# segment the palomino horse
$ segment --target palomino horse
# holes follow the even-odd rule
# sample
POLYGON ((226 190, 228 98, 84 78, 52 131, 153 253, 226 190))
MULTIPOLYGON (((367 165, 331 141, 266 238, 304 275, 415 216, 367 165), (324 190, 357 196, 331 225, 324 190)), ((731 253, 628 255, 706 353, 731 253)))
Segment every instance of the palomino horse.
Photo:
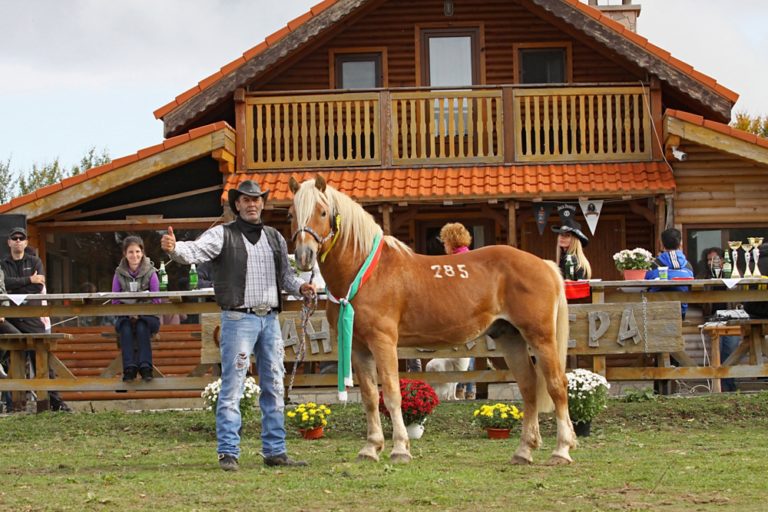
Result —
MULTIPOLYGON (((357 455, 359 460, 378 460, 385 443, 378 408, 378 383, 382 386, 385 405, 391 413, 394 446, 389 458, 395 462, 410 462, 409 440, 401 413, 397 346, 445 346, 459 344, 487 333, 494 337, 518 383, 524 402, 524 417, 520 443, 512 459, 512 463, 527 464, 532 463, 532 450, 541 445, 537 413, 555 410, 557 422, 557 443, 549 463, 567 463, 572 461, 568 450, 577 445, 568 411, 565 369, 568 333, 568 315, 563 282, 555 264, 508 246, 492 246, 457 255, 433 256, 418 255, 393 237, 383 236, 378 264, 351 301, 355 311, 352 352, 352 363, 360 388, 367 419, 367 442, 357 455), (535 357, 535 365, 529 353, 529 347, 535 357)), ((327 184, 322 176, 300 184, 291 177, 290 188, 294 195, 291 216, 297 266, 303 270, 311 270, 317 257, 328 290, 335 297, 343 297, 382 234, 382 229, 359 204, 327 184)), ((337 321, 340 306, 330 303, 326 314, 334 326, 337 321)))

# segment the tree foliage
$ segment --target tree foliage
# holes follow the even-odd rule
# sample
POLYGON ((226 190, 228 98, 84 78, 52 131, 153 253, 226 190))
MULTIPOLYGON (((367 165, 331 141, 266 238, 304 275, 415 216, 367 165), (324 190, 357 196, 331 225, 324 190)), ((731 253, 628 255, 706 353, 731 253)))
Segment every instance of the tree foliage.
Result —
POLYGON ((0 204, 4 204, 12 199, 12 185, 14 177, 10 169, 10 158, 4 162, 0 160, 0 204))
POLYGON ((740 130, 763 137, 768 138, 768 115, 764 116, 751 116, 745 112, 736 113, 735 121, 732 121, 731 126, 740 130))
POLYGON ((80 160, 78 164, 67 167, 61 164, 59 158, 42 164, 34 163, 31 170, 20 170, 15 173, 11 170, 11 158, 4 162, 0 162, 0 204, 10 201, 14 197, 27 194, 43 187, 59 182, 65 178, 79 174, 93 168, 109 163, 111 159, 106 148, 98 153, 95 147, 91 147, 80 160))

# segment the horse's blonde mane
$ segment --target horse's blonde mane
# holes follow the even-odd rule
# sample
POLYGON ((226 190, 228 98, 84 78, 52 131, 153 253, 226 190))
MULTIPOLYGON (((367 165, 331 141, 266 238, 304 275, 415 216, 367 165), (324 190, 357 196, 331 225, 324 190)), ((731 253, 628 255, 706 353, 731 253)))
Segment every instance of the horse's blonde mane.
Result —
MULTIPOLYGON (((347 245, 352 239, 355 243, 353 251, 366 256, 371 250, 375 236, 383 233, 382 229, 376 222, 373 217, 351 198, 340 192, 330 185, 326 185, 325 192, 321 192, 315 185, 315 179, 304 181, 294 197, 295 218, 299 229, 305 227, 314 213, 316 204, 320 203, 328 208, 331 215, 339 214, 341 222, 339 239, 336 244, 347 245)), ((387 245, 401 251, 410 252, 410 248, 391 236, 386 236, 385 241, 387 245)))

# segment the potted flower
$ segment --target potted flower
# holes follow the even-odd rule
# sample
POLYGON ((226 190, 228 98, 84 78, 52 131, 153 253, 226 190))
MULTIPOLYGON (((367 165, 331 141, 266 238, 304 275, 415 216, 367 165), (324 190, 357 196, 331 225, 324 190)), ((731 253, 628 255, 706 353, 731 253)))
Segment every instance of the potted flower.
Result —
POLYGON ((513 428, 523 419, 524 415, 516 406, 502 403, 498 403, 491 405, 485 404, 473 411, 474 421, 487 431, 489 439, 505 439, 509 437, 510 431, 513 428))
MULTIPOLYGON (((260 388, 253 377, 248 377, 245 379, 243 395, 239 405, 243 423, 253 416, 260 392, 260 388)), ((215 381, 208 384, 203 391, 201 395, 207 408, 215 413, 221 388, 221 377, 215 381)))
POLYGON ((613 259, 618 270, 624 272, 625 279, 630 280, 639 280, 644 279, 646 271, 651 268, 653 260, 652 254, 647 250, 640 248, 636 248, 631 250, 625 249, 618 252, 613 255, 613 259))
POLYGON ((318 439, 322 437, 324 432, 324 428, 328 423, 327 418, 331 415, 331 411, 329 407, 325 405, 312 402, 306 402, 298 405, 295 409, 291 410, 286 413, 289 423, 300 431, 302 435, 305 439, 318 439))
POLYGON ((569 414, 574 426, 577 436, 588 436, 590 432, 591 421, 601 411, 607 407, 608 390, 611 386, 604 377, 585 369, 576 369, 566 374, 568 381, 568 394, 569 414))
MULTIPOLYGON (((419 439, 423 433, 424 429, 424 423, 429 415, 434 411, 435 407, 439 404, 439 400, 433 388, 425 382, 420 380, 400 379, 400 388, 402 401, 401 408, 403 419, 409 434, 409 439, 419 439)), ((385 406, 382 393, 380 392, 379 409, 385 416, 390 417, 390 413, 385 406)))

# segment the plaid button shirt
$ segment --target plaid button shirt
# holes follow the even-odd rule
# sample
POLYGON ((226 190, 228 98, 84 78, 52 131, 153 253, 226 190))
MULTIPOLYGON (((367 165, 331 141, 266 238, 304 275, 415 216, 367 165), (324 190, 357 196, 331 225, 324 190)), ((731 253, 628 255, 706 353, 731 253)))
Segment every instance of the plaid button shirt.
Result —
MULTIPOLYGON (((243 240, 247 251, 247 264, 244 303, 243 307, 257 307, 263 305, 278 307, 278 288, 275 279, 275 270, 273 254, 265 233, 263 233, 256 245, 252 244, 243 236, 243 240)), ((224 227, 220 225, 212 228, 203 233, 197 240, 186 242, 176 242, 175 249, 170 255, 173 260, 183 264, 196 264, 215 259, 221 252, 223 246, 224 232, 224 227)), ((283 290, 295 296, 300 297, 299 289, 303 283, 294 273, 288 261, 287 254, 287 245, 284 238, 279 236, 281 251, 280 255, 282 271, 280 277, 280 284, 283 290)))

